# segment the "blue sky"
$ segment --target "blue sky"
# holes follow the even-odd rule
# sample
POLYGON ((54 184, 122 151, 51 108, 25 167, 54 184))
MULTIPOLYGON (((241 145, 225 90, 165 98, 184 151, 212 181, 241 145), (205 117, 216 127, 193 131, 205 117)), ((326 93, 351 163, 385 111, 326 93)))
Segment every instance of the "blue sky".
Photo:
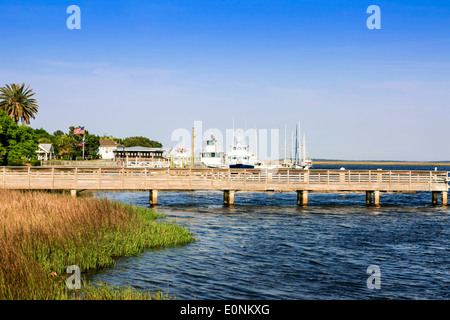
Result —
POLYGON ((308 155, 315 158, 393 160, 450 160, 449 136, 450 124, 450 3, 446 1, 287 1, 280 0, 251 1, 96 1, 0 1, 0 29, 2 33, 2 45, 0 49, 0 84, 24 82, 33 88, 40 107, 38 115, 30 126, 53 132, 59 129, 66 131, 70 125, 84 125, 90 132, 121 137, 140 135, 160 141, 167 147, 177 144, 170 139, 172 132, 178 128, 190 130, 197 119, 203 121, 203 128, 231 129, 234 117, 236 127, 283 128, 287 123, 289 134, 299 120, 307 135, 308 155), (367 7, 374 4, 381 8, 381 30, 370 30, 366 27, 367 7), (66 8, 73 3, 81 8, 81 30, 68 30, 66 8))

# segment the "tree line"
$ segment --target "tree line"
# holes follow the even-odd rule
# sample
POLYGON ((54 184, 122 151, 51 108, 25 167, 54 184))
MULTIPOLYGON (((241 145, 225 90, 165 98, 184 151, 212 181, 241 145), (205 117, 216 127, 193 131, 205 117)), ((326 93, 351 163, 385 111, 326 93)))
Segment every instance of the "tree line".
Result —
MULTIPOLYGON (((29 86, 25 88, 25 84, 20 85, 16 84, 11 84, 0 88, 0 165, 39 165, 36 152, 40 143, 48 143, 53 144, 54 154, 57 159, 70 160, 81 160, 83 149, 83 134, 75 134, 74 130, 82 126, 70 126, 68 131, 57 130, 52 134, 42 128, 38 129, 34 129, 28 126, 31 120, 35 118, 39 108, 37 102, 33 97, 34 93, 29 86)), ((101 136, 92 134, 86 129, 84 135, 85 140, 84 147, 84 159, 91 160, 99 158, 99 152, 100 140, 110 140, 115 141, 127 147, 139 146, 161 148, 162 144, 158 142, 142 136, 128 137, 124 139, 105 135, 101 136)))

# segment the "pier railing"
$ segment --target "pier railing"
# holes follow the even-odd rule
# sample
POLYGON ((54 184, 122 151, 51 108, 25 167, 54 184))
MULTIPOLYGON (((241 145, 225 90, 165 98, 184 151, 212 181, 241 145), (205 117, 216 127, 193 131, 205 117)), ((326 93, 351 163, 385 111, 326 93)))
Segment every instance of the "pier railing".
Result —
POLYGON ((368 191, 372 190, 400 192, 423 191, 448 191, 449 172, 443 171, 404 171, 364 170, 303 170, 281 169, 274 170, 256 169, 171 169, 99 167, 94 168, 78 167, 0 167, 0 187, 11 189, 41 189, 136 190, 226 190, 261 191, 273 191, 284 192, 306 190, 314 192, 353 191, 368 191))

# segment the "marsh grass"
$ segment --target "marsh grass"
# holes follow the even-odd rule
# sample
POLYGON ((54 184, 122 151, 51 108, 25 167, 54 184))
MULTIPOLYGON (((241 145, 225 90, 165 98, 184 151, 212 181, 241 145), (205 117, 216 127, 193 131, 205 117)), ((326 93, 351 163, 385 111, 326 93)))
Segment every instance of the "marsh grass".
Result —
MULTIPOLYGON (((68 275, 65 270, 71 265, 77 265, 83 272, 113 266, 117 257, 131 256, 141 253, 144 249, 181 245, 195 240, 187 229, 177 224, 155 221, 162 216, 150 209, 128 205, 103 199, 73 198, 64 195, 41 192, 27 192, 0 190, 0 299, 68 299, 72 296, 65 284, 68 275)), ((82 296, 86 299, 132 299, 169 298, 160 292, 151 294, 133 290, 129 288, 115 288, 104 285, 95 285, 85 284, 82 296)))

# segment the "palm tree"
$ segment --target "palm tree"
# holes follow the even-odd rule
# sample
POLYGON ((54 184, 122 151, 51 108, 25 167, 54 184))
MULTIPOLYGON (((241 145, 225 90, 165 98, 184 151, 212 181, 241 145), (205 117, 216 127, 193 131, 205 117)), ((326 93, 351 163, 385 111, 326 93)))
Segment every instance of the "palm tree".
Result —
POLYGON ((0 88, 0 109, 5 111, 8 115, 14 119, 16 123, 20 121, 25 124, 29 124, 31 119, 31 118, 35 119, 35 115, 38 111, 37 101, 31 97, 35 94, 29 87, 25 88, 25 84, 20 85, 16 84, 12 84, 0 88))

